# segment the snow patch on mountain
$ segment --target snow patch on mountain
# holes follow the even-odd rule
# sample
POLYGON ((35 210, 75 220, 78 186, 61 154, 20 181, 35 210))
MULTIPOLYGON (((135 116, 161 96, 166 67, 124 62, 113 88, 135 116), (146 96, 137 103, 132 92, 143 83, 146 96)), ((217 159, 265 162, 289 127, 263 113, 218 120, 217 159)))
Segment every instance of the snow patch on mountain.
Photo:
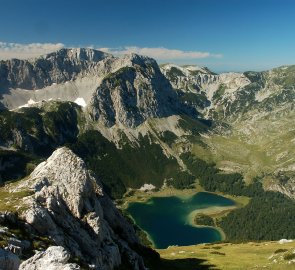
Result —
POLYGON ((142 191, 146 192, 144 191, 150 191, 155 189, 156 187, 154 185, 145 183, 142 187, 141 186, 139 190, 142 191))
POLYGON ((30 98, 27 103, 18 107, 18 108, 29 107, 31 105, 33 105, 37 103, 37 102, 30 98))
POLYGON ((79 105, 83 107, 86 107, 87 105, 84 99, 80 97, 78 98, 74 101, 74 102, 79 105))

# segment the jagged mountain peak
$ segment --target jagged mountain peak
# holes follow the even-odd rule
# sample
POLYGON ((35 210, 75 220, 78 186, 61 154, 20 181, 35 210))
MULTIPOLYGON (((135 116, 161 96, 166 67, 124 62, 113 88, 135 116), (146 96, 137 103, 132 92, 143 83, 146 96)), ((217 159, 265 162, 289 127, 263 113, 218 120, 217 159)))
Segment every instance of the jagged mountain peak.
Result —
POLYGON ((105 77, 100 85, 96 90, 91 100, 89 110, 92 119, 101 123, 106 126, 110 127, 116 124, 122 124, 125 126, 133 128, 139 125, 149 118, 158 118, 181 114, 189 114, 194 117, 194 110, 190 111, 185 104, 183 104, 169 82, 161 72, 155 60, 147 57, 134 54, 123 56, 122 61, 126 62, 122 67, 111 73, 105 77))
POLYGON ((144 64, 148 64, 157 65, 156 61, 154 59, 147 56, 141 55, 134 53, 129 53, 131 54, 126 54, 121 58, 124 60, 130 61, 134 64, 138 64, 139 65, 144 64))
MULTIPOLYGON (((73 215, 81 219, 81 217, 85 207, 89 204, 88 197, 91 197, 91 192, 93 192, 96 185, 95 179, 87 169, 83 160, 77 156, 69 149, 65 147, 61 147, 55 151, 46 161, 39 164, 32 173, 30 177, 37 180, 34 184, 34 190, 39 191, 45 186, 53 186, 58 187, 59 193, 63 198, 73 215), (64 165, 66 161, 67 166, 64 165)), ((95 189, 97 194, 103 195, 101 187, 97 186, 95 189)))
POLYGON ((130 247, 139 244, 133 228, 123 217, 114 205, 109 197, 103 192, 101 183, 92 172, 88 170, 84 161, 75 154, 69 148, 63 147, 54 151, 48 159, 37 166, 25 183, 21 183, 22 186, 29 186, 34 194, 26 198, 26 202, 27 208, 22 215, 26 222, 32 226, 38 233, 47 236, 57 245, 65 247, 73 257, 80 257, 84 263, 93 264, 92 269, 102 269, 109 270, 119 266, 124 260, 128 260, 134 270, 144 269, 142 258, 130 247))
MULTIPOLYGON (((52 59, 62 57, 60 58, 71 60, 82 61, 86 61, 97 62, 102 60, 107 57, 113 57, 111 54, 90 48, 63 48, 59 50, 58 51, 47 54, 37 58, 38 59, 52 59)), ((31 60, 36 62, 36 59, 31 60)))
POLYGON ((139 67, 146 68, 151 67, 151 68, 159 70, 159 67, 157 63, 154 59, 147 56, 140 55, 135 53, 130 53, 128 54, 124 54, 123 56, 116 58, 114 62, 113 63, 113 72, 114 72, 119 69, 126 67, 139 67))

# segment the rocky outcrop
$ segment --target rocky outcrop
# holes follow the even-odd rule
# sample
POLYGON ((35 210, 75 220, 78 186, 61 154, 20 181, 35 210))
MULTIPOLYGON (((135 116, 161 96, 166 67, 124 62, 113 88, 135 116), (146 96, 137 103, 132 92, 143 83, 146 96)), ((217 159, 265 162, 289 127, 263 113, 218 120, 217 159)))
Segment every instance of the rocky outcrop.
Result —
POLYGON ((282 184, 273 184, 268 186, 267 189, 267 190, 272 191, 279 192, 287 196, 292 199, 295 199, 295 188, 294 181, 293 183, 289 183, 284 185, 282 184))
POLYGON ((68 263, 68 262, 70 258, 70 253, 60 246, 51 246, 45 251, 41 251, 37 252, 34 256, 24 262, 20 265, 19 270, 42 270, 46 269, 57 270, 78 270, 81 268, 76 264, 72 263, 68 263))
POLYGON ((124 261, 132 265, 132 269, 144 269, 142 258, 131 248, 139 245, 138 241, 133 228, 123 217, 103 191, 100 182, 86 167, 85 162, 67 148, 63 147, 56 150, 48 160, 38 165, 27 181, 31 188, 36 193, 25 201, 29 209, 23 214, 23 218, 40 234, 49 237, 56 245, 63 246, 70 252, 71 256, 78 257, 85 263, 93 265, 93 269, 113 269, 118 266, 124 261))
POLYGON ((171 64, 161 65, 161 70, 166 77, 170 81, 174 88, 182 91, 187 92, 197 93, 203 91, 210 101, 212 100, 214 93, 219 89, 220 85, 224 86, 226 90, 233 92, 234 91, 249 84, 251 82, 249 78, 245 75, 241 73, 236 73, 232 72, 219 74, 215 74, 206 67, 190 66, 179 66, 171 64))
POLYGON ((221 96, 225 95, 230 94, 251 83, 249 78, 245 75, 241 73, 236 73, 232 72, 219 74, 215 74, 205 67, 189 66, 180 66, 168 64, 161 66, 161 70, 166 77, 170 81, 174 88, 186 93, 204 94, 205 97, 210 101, 214 103, 216 96, 220 94, 221 96), (217 93, 218 91, 222 91, 222 93, 217 93))
POLYGON ((247 119, 252 119, 254 114, 268 113, 279 108, 287 112, 290 108, 289 104, 293 102, 295 96, 294 85, 294 66, 284 66, 270 70, 261 72, 254 72, 250 71, 242 73, 229 72, 227 73, 215 74, 205 68, 194 66, 179 66, 171 64, 167 64, 160 67, 163 73, 171 83, 174 89, 178 90, 181 94, 182 98, 188 103, 193 102, 195 106, 203 112, 206 118, 225 121, 230 123, 236 120, 247 119))
POLYGON ((251 83, 250 79, 245 74, 232 72, 219 74, 215 74, 205 67, 191 66, 179 66, 171 64, 161 65, 161 70, 163 73, 171 83, 174 89, 178 90, 179 94, 186 103, 198 109, 196 110, 203 112, 207 118, 215 118, 215 111, 218 111, 222 109, 227 110, 230 104, 235 101, 240 89, 242 89, 251 83))

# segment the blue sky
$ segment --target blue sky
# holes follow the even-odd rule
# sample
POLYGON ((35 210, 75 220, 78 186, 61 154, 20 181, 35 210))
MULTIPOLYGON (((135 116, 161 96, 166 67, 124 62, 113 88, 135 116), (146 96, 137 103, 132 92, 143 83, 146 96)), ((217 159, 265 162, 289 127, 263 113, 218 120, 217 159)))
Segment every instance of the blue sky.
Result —
POLYGON ((172 0, 80 0, 0 0, 1 7, 0 26, 0 58, 14 56, 18 57, 22 50, 29 56, 55 49, 63 46, 68 47, 85 47, 104 48, 104 50, 118 54, 131 51, 148 54, 161 62, 172 62, 180 64, 192 64, 205 65, 215 71, 229 71, 262 70, 286 64, 295 64, 295 1, 291 0, 172 0))

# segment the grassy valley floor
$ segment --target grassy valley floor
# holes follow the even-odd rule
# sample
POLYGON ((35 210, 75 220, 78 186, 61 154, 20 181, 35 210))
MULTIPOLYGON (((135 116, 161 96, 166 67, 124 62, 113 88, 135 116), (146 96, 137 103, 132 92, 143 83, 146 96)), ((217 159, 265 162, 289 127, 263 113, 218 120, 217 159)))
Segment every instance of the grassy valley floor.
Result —
MULTIPOLYGON (((151 269, 188 270, 205 269, 235 270, 253 269, 272 269, 276 270, 295 269, 295 242, 281 243, 278 241, 266 241, 264 242, 232 243, 222 242, 218 243, 202 244, 190 246, 171 246, 166 249, 157 249, 156 251, 160 254, 162 264, 160 268, 151 266, 151 269)), ((129 202, 144 202, 153 197, 160 197, 175 196, 184 198, 191 196, 195 193, 205 191, 197 184, 193 189, 178 190, 173 188, 166 188, 154 192, 150 191, 144 192, 137 190, 133 191, 122 200, 120 205, 125 210, 129 202)), ((234 200, 238 206, 230 207, 220 207, 213 207, 197 211, 192 213, 190 218, 192 224, 195 215, 201 213, 213 218, 215 223, 223 217, 227 216, 233 209, 245 207, 250 201, 250 197, 240 196, 233 196, 220 193, 214 193, 234 200)), ((226 236, 220 228, 218 228, 223 235, 226 242, 226 236)))
POLYGON ((169 268, 172 269, 183 269, 187 270, 198 269, 219 269, 223 270, 266 269, 282 270, 289 269, 295 269, 295 242, 281 244, 277 241, 273 242, 253 242, 236 244, 230 243, 207 244, 203 244, 192 246, 173 246, 166 249, 158 249, 157 252, 159 252, 163 260, 171 262, 171 267, 175 261, 175 268, 169 268), (177 261, 182 261, 186 259, 188 263, 182 268, 177 266, 177 261), (193 264, 197 260, 203 262, 199 265, 193 264))

